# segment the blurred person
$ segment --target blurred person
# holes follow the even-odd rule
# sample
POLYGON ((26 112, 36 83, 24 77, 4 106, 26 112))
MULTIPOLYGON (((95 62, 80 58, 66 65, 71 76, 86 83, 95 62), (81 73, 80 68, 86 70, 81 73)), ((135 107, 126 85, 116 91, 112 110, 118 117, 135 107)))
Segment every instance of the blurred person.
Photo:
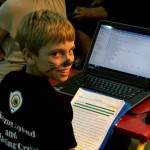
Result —
POLYGON ((104 19, 112 21, 134 25, 139 26, 145 27, 149 28, 150 26, 148 13, 149 15, 150 11, 148 7, 149 5, 147 0, 142 1, 142 3, 137 2, 139 1, 134 0, 130 1, 128 0, 124 1, 116 0, 110 1, 112 0, 92 0, 91 3, 92 4, 82 5, 77 5, 74 10, 71 21, 72 21, 76 28, 80 30, 89 35, 91 36, 89 37, 93 37, 97 24, 97 23, 100 19, 104 19))

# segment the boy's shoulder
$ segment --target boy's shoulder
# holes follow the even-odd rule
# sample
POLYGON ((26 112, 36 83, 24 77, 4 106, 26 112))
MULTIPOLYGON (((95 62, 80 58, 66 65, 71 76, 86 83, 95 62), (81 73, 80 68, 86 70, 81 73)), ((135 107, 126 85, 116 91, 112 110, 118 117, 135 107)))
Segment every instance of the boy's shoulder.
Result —
POLYGON ((30 74, 23 71, 14 71, 9 73, 3 78, 3 79, 0 84, 0 87, 1 91, 9 91, 7 90, 11 91, 20 90, 24 92, 24 93, 28 93, 29 92, 35 94, 35 93, 38 94, 38 92, 43 93, 45 93, 45 91, 51 91, 55 90, 53 88, 47 79, 30 74))
POLYGON ((45 83, 46 82, 47 84, 48 80, 42 77, 37 76, 24 72, 26 71, 20 70, 22 71, 14 71, 10 72, 6 75, 2 81, 2 82, 6 82, 6 81, 10 83, 16 82, 14 83, 19 84, 20 84, 24 83, 25 85, 29 83, 29 81, 32 85, 32 82, 37 83, 37 84, 43 82, 45 83))
MULTIPOLYGON (((45 99, 45 102, 52 103, 55 101, 55 104, 58 105, 67 105, 70 103, 71 99, 69 96, 66 96, 60 93, 56 92, 50 83, 48 79, 30 74, 23 71, 14 71, 9 73, 8 73, 3 79, 0 85, 0 95, 8 95, 13 91, 18 91, 30 99, 31 99, 31 97, 35 99, 45 99), (48 100, 50 99, 51 101, 48 100)), ((67 107, 69 106, 65 106, 63 107, 67 107)))

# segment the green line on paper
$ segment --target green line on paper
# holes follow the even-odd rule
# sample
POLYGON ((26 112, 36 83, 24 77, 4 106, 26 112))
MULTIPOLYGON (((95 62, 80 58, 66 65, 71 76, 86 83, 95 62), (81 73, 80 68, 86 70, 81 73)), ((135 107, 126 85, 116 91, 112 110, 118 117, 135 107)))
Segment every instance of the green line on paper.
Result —
POLYGON ((94 110, 83 107, 82 106, 74 105, 74 107, 82 108, 83 109, 93 112, 107 116, 111 116, 107 114, 106 114, 96 111, 94 111, 94 110))
MULTIPOLYGON (((109 112, 109 109, 105 109, 101 107, 97 107, 100 108, 104 109, 105 110, 96 109, 98 108, 88 106, 83 104, 77 103, 76 103, 72 106, 78 106, 83 108, 83 107, 85 108, 89 108, 91 111, 91 108, 94 112, 94 110, 105 113, 113 115, 115 114, 111 112, 109 112)), ((94 106, 96 105, 91 105, 94 106)))
POLYGON ((103 109, 113 112, 115 111, 113 110, 112 110, 98 106, 92 104, 86 103, 88 105, 92 106, 103 109))

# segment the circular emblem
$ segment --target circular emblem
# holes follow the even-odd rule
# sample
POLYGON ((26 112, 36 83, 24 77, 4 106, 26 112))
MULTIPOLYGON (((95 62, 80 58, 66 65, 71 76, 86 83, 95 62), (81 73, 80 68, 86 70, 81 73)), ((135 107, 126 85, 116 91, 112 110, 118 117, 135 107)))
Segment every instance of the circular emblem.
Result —
POLYGON ((15 91, 10 93, 9 102, 10 109, 11 113, 13 113, 17 111, 21 106, 22 105, 22 101, 23 99, 20 91, 15 91))
POLYGON ((17 107, 18 106, 20 102, 20 97, 19 99, 18 95, 17 95, 13 97, 11 101, 11 103, 13 107, 17 107))

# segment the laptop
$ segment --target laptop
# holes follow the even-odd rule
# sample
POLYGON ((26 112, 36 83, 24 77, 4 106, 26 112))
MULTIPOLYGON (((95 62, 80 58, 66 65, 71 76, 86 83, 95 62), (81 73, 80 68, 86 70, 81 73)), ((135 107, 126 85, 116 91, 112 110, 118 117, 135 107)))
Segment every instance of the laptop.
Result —
POLYGON ((150 96, 150 29, 134 26, 126 24, 104 20, 100 20, 97 26, 94 37, 82 70, 77 74, 71 77, 66 81, 59 84, 54 87, 59 92, 72 96, 74 96, 78 89, 81 87, 113 97, 125 100, 126 101, 131 104, 131 109, 138 104, 149 96, 150 96))

